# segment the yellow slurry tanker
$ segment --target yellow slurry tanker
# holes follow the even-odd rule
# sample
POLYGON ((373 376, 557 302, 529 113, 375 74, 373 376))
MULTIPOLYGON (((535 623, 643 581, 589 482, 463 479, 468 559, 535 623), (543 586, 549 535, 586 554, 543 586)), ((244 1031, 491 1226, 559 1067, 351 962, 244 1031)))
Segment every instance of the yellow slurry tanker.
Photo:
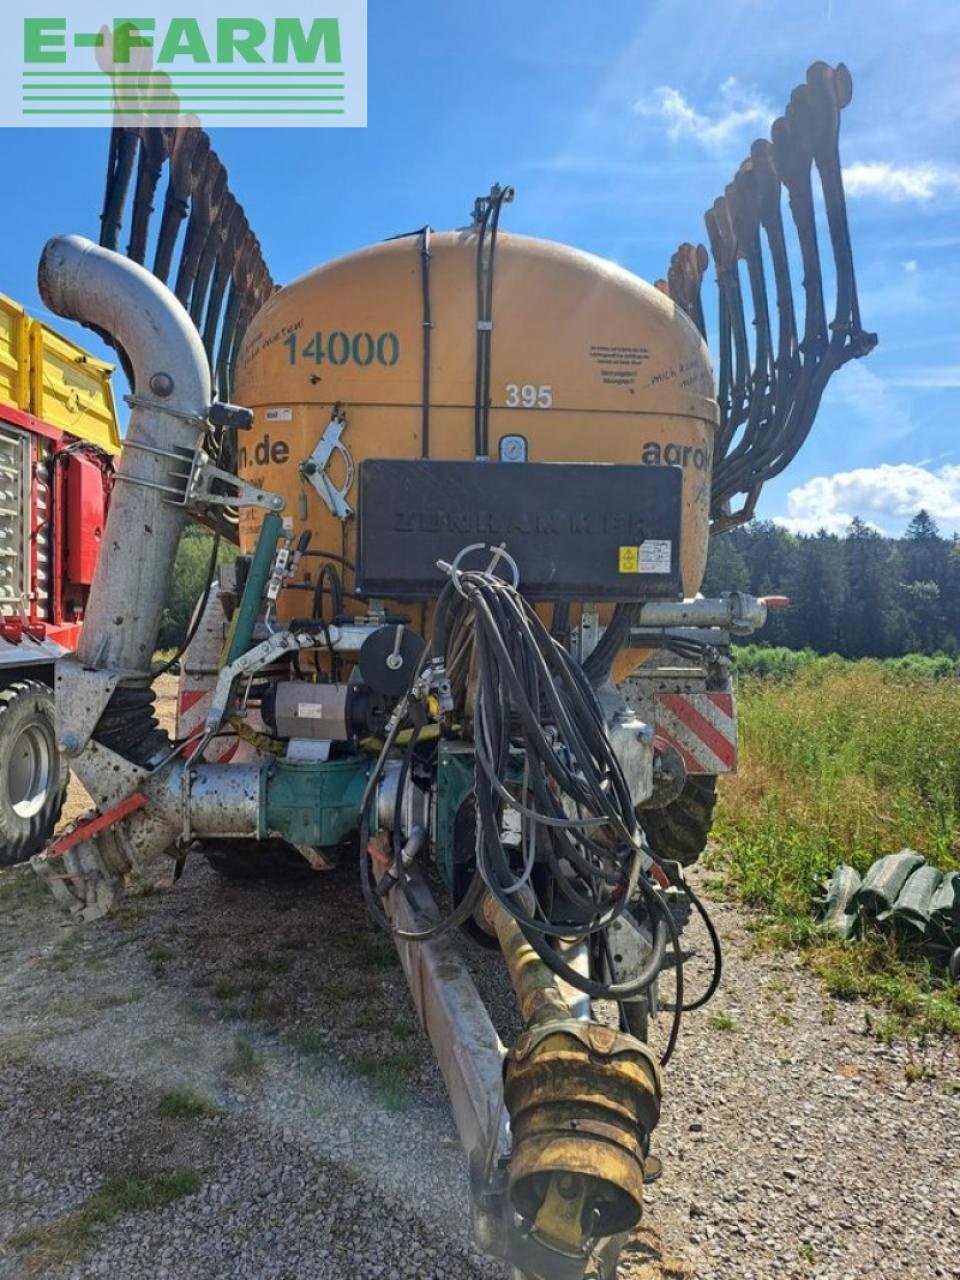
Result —
POLYGON ((707 249, 684 243, 655 287, 585 252, 502 231, 513 190, 497 186, 477 201, 469 227, 439 234, 427 228, 354 253, 278 290, 208 138, 197 128, 113 130, 100 247, 74 236, 50 241, 40 263, 41 292, 50 309, 109 333, 131 378, 131 418, 77 655, 57 664, 59 742, 96 806, 33 862, 66 906, 84 920, 108 911, 128 882, 169 880, 189 855, 204 854, 225 876, 317 873, 352 858, 373 920, 395 940, 423 1026, 435 1047, 470 1170, 471 1219, 478 1244, 521 1276, 552 1280, 615 1277, 622 1245, 641 1217, 644 1181, 660 1170, 649 1145, 682 1015, 704 1005, 720 978, 719 946, 705 909, 682 875, 708 837, 716 776, 736 766, 729 636, 763 625, 766 602, 737 594, 699 596, 710 533, 750 518, 763 482, 786 467, 808 433, 830 374, 876 342, 860 325, 838 151, 839 114, 852 95, 847 69, 818 63, 705 218, 719 291, 715 385, 700 298, 707 249), (191 517, 238 541, 241 555, 202 593, 183 656, 177 737, 171 741, 153 716, 152 656, 180 533, 191 517), (499 948, 517 996, 524 1031, 508 1049, 501 1042, 466 967, 464 947, 499 948), (712 980, 690 992, 673 907, 679 898, 702 916, 712 942, 712 980), (824 307, 814 188, 822 194, 837 289, 832 314, 824 307), (659 976, 670 962, 663 1054, 647 1043, 659 976), (167 186, 155 236, 149 219, 164 172, 167 186), (127 257, 117 253, 132 186, 127 257), (802 279, 802 320, 792 280, 802 279))

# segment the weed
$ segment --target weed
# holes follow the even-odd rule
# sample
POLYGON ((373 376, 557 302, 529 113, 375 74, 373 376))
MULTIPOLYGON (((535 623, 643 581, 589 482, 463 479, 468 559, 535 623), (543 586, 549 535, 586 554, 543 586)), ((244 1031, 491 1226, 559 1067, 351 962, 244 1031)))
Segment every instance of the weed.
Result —
POLYGON ((75 1210, 46 1224, 25 1228, 12 1236, 7 1243, 14 1248, 31 1250, 24 1265, 27 1275, 44 1273, 83 1255, 92 1243, 98 1231, 111 1225, 126 1214, 162 1207, 197 1192, 203 1183, 200 1174, 189 1166, 175 1169, 149 1172, 129 1172, 108 1176, 98 1191, 75 1210))
POLYGON ((225 1000, 230 1000, 238 997, 244 994, 246 989, 245 984, 224 978, 216 981, 211 988, 211 993, 215 998, 225 1000))
POLYGON ((915 1083, 921 1080, 932 1078, 934 1073, 930 1067, 925 1064, 914 1062, 908 1062, 904 1068, 904 1076, 907 1083, 915 1083))
POLYGON ((226 1022, 237 1022, 244 1021, 246 1016, 244 1009, 236 1005, 228 1004, 217 1012, 217 1017, 219 1021, 226 1022))
POLYGON ((146 914, 146 906, 138 900, 125 900, 117 909, 113 916, 114 922, 121 928, 128 930, 134 929, 144 918, 146 914))
POLYGON ((81 950, 83 943, 83 932, 75 927, 69 927, 51 951, 43 958, 42 963, 45 968, 53 972, 66 972, 76 966, 81 958, 81 950))
POLYGON ((0 873, 0 902, 12 907, 26 907, 37 904, 48 899, 49 894, 45 885, 32 869, 10 869, 0 873))
POLYGON ((362 1000, 369 994, 369 982, 360 974, 348 974, 327 982, 322 991, 324 1000, 331 1005, 335 1006, 362 1000))
POLYGON ((736 1030, 737 1026, 736 1022, 730 1014, 722 1011, 717 1011, 710 1015, 708 1019, 708 1026, 713 1030, 724 1032, 730 1032, 736 1030))
POLYGON ((379 969, 395 968, 400 962, 396 949, 390 941, 378 934, 364 932, 351 936, 347 945, 357 966, 379 969))
POLYGON ((266 967, 269 972, 276 974, 288 974, 293 970, 294 964, 293 960, 288 956, 277 956, 269 959, 266 963, 266 967))
POLYGON ((164 976, 168 962, 175 959, 176 953, 168 947, 162 946, 153 946, 146 951, 146 958, 152 969, 153 975, 158 979, 164 976))
POLYGON ((291 1045, 302 1055, 308 1057, 318 1057, 324 1055, 327 1050, 326 1040, 321 1032, 307 1030, 294 1034, 290 1039, 291 1045))
POLYGON ((90 998, 89 1003, 92 1008, 99 1010, 106 1010, 112 1008, 116 1008, 141 1001, 144 997, 144 992, 142 988, 134 988, 127 992, 108 992, 90 998))
POLYGON ((225 1071, 233 1078, 252 1080, 258 1076, 262 1069, 262 1061, 251 1040, 242 1034, 235 1037, 233 1053, 230 1059, 225 1063, 225 1071))
POLYGON ((808 1244, 801 1244, 798 1248, 798 1254, 800 1258, 812 1264, 816 1262, 817 1258, 816 1252, 812 1245, 808 1244))
POLYGON ((166 1118, 175 1119, 185 1119, 209 1117, 219 1114, 220 1109, 207 1097, 190 1088, 180 1087, 166 1091, 161 1097, 157 1106, 158 1114, 166 1118))
POLYGON ((405 1106, 407 1087, 418 1066, 419 1056, 414 1049, 400 1049, 381 1053, 372 1052, 359 1055, 354 1061, 357 1072, 370 1083, 383 1105, 389 1110, 400 1110, 405 1106))
POLYGON ((812 916, 815 886, 841 861, 851 863, 862 873, 878 857, 904 847, 917 848, 945 871, 960 867, 960 747, 954 730, 960 716, 960 685, 957 660, 940 658, 850 662, 806 653, 738 648, 741 773, 723 779, 716 831, 719 852, 710 860, 727 890, 765 913, 756 938, 801 949, 806 963, 823 978, 831 994, 842 1000, 861 998, 901 1015, 906 1033, 960 1033, 958 994, 920 962, 899 953, 895 944, 878 935, 845 947, 825 939, 812 916))

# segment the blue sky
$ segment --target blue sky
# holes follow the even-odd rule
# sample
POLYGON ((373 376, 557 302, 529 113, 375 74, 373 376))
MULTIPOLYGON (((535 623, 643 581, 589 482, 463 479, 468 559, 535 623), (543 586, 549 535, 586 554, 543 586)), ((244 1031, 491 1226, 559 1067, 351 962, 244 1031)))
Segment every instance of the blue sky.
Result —
MULTIPOLYGON (((753 138, 764 135, 812 60, 845 61, 854 75, 854 100, 843 115, 842 146, 864 324, 880 334, 880 346, 867 360, 845 367, 830 384, 813 434, 791 468, 765 489, 759 512, 801 529, 840 528, 856 513, 895 533, 921 505, 932 511, 945 533, 960 529, 960 8, 942 0, 813 1, 751 0, 596 1, 485 0, 481 5, 369 0, 369 124, 365 130, 244 130, 213 126, 215 143, 278 281, 289 280, 330 257, 428 221, 438 229, 465 223, 474 197, 496 180, 515 184, 519 196, 504 217, 508 229, 565 241, 611 258, 649 280, 661 275, 678 241, 704 239, 702 212, 729 181, 753 138)), ((36 307, 35 262, 47 235, 70 230, 96 237, 107 142, 106 130, 3 130, 0 145, 6 181, 0 212, 0 290, 36 307)))

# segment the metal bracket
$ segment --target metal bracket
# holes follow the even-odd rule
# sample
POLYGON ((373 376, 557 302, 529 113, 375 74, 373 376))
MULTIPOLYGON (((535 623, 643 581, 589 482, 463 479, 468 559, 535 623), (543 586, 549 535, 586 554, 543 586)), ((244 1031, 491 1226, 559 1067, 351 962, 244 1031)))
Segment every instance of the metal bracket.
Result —
POLYGON ((193 470, 184 505, 194 511, 212 506, 256 507, 277 511, 284 509, 285 501, 281 495, 262 490, 230 472, 217 467, 207 461, 202 461, 193 470), (231 490, 224 493, 215 493, 211 491, 216 482, 231 490))
POLYGON ((300 465, 300 473, 311 485, 334 516, 342 521, 349 519, 354 513, 353 509, 345 499, 353 484, 355 469, 353 457, 342 439, 346 424, 345 415, 335 412, 310 457, 300 465), (339 455, 345 467, 344 484, 338 489, 325 472, 334 453, 339 455))
POLYGON ((287 653, 317 647, 319 642, 318 633, 280 631, 243 653, 234 661, 221 668, 212 696, 205 724, 205 739, 217 731, 222 723, 227 711, 234 682, 241 675, 255 671, 287 653))
POLYGON ((601 638, 605 629, 599 622, 599 611, 597 605, 588 603, 582 606, 580 623, 571 633, 571 647, 573 656, 582 664, 593 651, 601 638))
MULTIPOLYGON (((280 495, 267 492, 243 480, 233 473, 214 466, 201 448, 193 451, 178 448, 165 449, 130 440, 124 444, 124 449, 136 449, 153 457, 170 460, 170 469, 166 477, 169 483, 163 484, 124 474, 117 474, 116 479, 170 495, 166 500, 172 505, 185 508, 196 514, 212 506, 257 507, 277 511, 284 509, 285 501, 280 495), (229 492, 215 494, 212 490, 215 482, 225 486, 229 492)), ((193 420, 190 415, 178 414, 168 410, 176 416, 193 420)))

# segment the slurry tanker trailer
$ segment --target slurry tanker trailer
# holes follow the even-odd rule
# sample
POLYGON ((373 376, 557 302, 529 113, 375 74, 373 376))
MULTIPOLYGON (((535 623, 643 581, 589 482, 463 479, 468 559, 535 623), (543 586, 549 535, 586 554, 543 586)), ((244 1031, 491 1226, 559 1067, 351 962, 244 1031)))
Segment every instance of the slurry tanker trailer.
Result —
POLYGON ((114 129, 100 247, 74 236, 50 241, 39 266, 46 305, 111 336, 131 379, 131 417, 77 654, 57 664, 59 744, 96 806, 33 862, 66 906, 84 920, 106 912, 128 884, 175 879, 186 858, 205 854, 224 875, 277 874, 294 864, 317 874, 352 858, 373 920, 395 940, 422 1023, 437 1053, 468 1164, 476 1241, 523 1277, 614 1277, 622 1244, 639 1219, 663 1077, 684 1012, 702 1005, 719 980, 719 944, 707 990, 689 991, 671 895, 709 919, 682 872, 707 840, 717 776, 736 764, 729 638, 763 625, 766 602, 739 594, 699 596, 710 535, 751 518, 762 483, 786 468, 807 435, 831 373, 876 343, 860 324, 838 150, 839 115, 852 96, 847 69, 817 63, 705 218, 719 293, 717 383, 706 343, 700 284, 710 259, 705 248, 684 243, 656 286, 580 250, 502 231, 513 189, 495 185, 461 231, 420 230, 350 254, 277 289, 208 137, 198 129, 114 129), (194 518, 239 542, 240 557, 207 585, 188 633, 175 740, 157 727, 151 686, 158 625, 183 527, 194 518), (504 1048, 462 958, 472 944, 499 949, 518 999, 524 1031, 504 1048), (669 1032, 662 1057, 647 1042, 648 1019, 667 963, 669 1032), (825 309, 818 237, 820 219, 828 232, 836 306, 825 309), (150 210, 163 172, 168 174, 159 228, 149 235, 150 210), (128 256, 115 251, 133 189, 128 256), (791 282, 801 277, 802 321, 791 282))

